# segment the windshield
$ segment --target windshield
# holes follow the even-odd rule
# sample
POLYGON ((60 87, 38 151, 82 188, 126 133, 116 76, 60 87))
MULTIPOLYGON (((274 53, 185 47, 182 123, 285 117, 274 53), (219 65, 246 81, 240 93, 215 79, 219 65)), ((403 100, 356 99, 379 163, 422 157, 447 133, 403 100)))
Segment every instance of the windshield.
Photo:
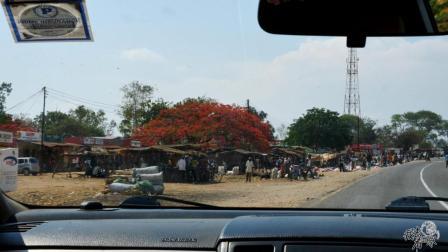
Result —
MULTIPOLYGON (((368 38, 366 48, 346 49, 346 38, 272 35, 262 31, 257 20, 258 0, 207 1, 94 0, 85 2, 87 29, 78 34, 94 41, 15 42, 16 31, 11 32, 7 15, 0 15, 0 52, 2 56, 0 88, 0 151, 16 157, 28 157, 29 162, 18 162, 16 188, 3 188, 10 197, 24 203, 51 206, 79 206, 82 201, 93 200, 114 207, 131 196, 158 195, 223 207, 338 208, 383 209, 391 201, 404 196, 432 196, 447 197, 448 163, 445 154, 448 132, 446 60, 448 56, 447 37, 368 38)), ((65 36, 74 32, 70 25, 53 33, 33 25, 31 17, 52 18, 53 6, 34 10, 21 9, 22 25, 34 35, 22 35, 24 40, 46 35, 65 36)), ((447 210, 448 205, 433 201, 430 209, 447 210)), ((60 10, 70 24, 76 15, 60 10)))

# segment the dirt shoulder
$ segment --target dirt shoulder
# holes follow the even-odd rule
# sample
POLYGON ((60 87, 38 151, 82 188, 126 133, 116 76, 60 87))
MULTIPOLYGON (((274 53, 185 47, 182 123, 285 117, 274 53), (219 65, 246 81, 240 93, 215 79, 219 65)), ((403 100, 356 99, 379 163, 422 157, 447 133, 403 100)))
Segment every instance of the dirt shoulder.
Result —
POLYGON ((313 179, 306 181, 290 181, 286 179, 274 180, 257 180, 252 183, 245 183, 243 176, 230 177, 223 183, 207 185, 175 184, 167 184, 167 194, 181 198, 214 205, 230 207, 232 206, 249 207, 306 207, 310 202, 314 202, 333 192, 337 191, 359 180, 364 177, 378 172, 380 170, 373 170, 371 171, 360 171, 344 173, 334 172, 327 172, 324 177, 317 179, 313 179))
MULTIPOLYGON (((366 176, 379 172, 380 168, 369 171, 359 171, 343 173, 337 172, 326 172, 322 178, 305 181, 291 181, 287 179, 269 180, 262 180, 255 178, 253 183, 244 183, 244 176, 230 176, 224 177, 221 183, 205 184, 165 183, 165 195, 208 204, 226 207, 306 207, 330 194, 348 186, 366 176)), ((13 198, 26 203, 38 205, 53 205, 78 206, 82 201, 92 199, 102 201, 109 205, 115 205, 129 196, 121 195, 104 195, 105 185, 104 179, 88 178, 68 178, 66 174, 57 174, 53 179, 50 173, 37 176, 19 176, 18 185, 19 191, 8 193, 13 198)))

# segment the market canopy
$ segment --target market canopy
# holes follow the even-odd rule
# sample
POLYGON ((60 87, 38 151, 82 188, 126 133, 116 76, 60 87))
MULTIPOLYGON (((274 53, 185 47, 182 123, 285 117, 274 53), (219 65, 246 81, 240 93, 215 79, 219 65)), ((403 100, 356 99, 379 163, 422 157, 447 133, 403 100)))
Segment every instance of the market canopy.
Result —
POLYGON ((220 153, 232 153, 232 152, 244 155, 248 155, 263 156, 268 154, 263 153, 250 151, 242 149, 233 149, 235 150, 224 151, 220 153))
MULTIPOLYGON (((81 145, 77 144, 67 143, 63 143, 47 142, 43 142, 43 146, 46 147, 50 148, 57 147, 81 147, 81 145)), ((31 142, 31 144, 38 145, 42 145, 41 142, 31 142)))
MULTIPOLYGON (((125 150, 136 151, 157 151, 174 154, 181 155, 185 155, 202 156, 206 156, 206 154, 205 153, 194 150, 181 150, 164 145, 156 145, 154 146, 149 147, 133 148, 128 148, 125 150)), ((122 150, 121 148, 120 152, 122 150)))
POLYGON ((277 147, 272 149, 272 153, 278 155, 288 155, 298 157, 303 157, 305 154, 305 152, 300 149, 296 149, 280 148, 277 147))

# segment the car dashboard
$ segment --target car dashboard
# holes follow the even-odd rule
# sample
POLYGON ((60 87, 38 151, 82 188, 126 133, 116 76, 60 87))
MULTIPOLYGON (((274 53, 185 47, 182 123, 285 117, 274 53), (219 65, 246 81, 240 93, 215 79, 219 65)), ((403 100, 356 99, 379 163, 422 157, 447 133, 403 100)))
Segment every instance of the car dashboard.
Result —
MULTIPOLYGON (((76 209, 37 209, 19 212, 6 224, 0 225, 0 250, 46 251, 59 250, 73 251, 82 250, 107 250, 188 251, 233 252, 270 252, 347 251, 412 251, 415 241, 404 239, 404 234, 409 228, 417 230, 427 221, 434 223, 440 235, 432 246, 435 251, 448 249, 447 243, 448 221, 446 214, 440 213, 406 213, 390 212, 286 210, 250 210, 160 209, 106 209, 93 211, 76 209)), ((431 249, 428 244, 422 243, 422 248, 431 249)))

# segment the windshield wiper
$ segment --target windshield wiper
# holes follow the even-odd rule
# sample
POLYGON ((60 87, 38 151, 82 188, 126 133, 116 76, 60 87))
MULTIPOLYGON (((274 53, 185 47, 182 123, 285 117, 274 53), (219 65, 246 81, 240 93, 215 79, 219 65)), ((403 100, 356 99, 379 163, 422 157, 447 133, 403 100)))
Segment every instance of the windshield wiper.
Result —
POLYGON ((439 201, 448 202, 448 198, 438 197, 422 197, 412 196, 409 196, 405 197, 399 198, 391 202, 386 206, 386 210, 393 211, 400 211, 421 212, 426 212, 430 211, 430 207, 427 201, 439 201))
POLYGON ((161 200, 176 203, 203 208, 219 208, 219 207, 211 205, 190 201, 175 198, 166 196, 134 196, 136 197, 132 197, 128 198, 119 205, 119 208, 158 208, 162 207, 159 201, 161 200))

